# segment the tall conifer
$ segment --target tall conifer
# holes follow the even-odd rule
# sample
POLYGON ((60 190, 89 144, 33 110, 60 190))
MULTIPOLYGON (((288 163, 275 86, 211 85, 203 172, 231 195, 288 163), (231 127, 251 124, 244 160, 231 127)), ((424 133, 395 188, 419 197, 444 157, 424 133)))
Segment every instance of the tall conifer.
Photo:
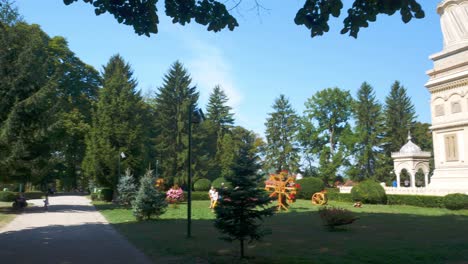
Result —
POLYGON ((94 177, 99 184, 111 187, 116 187, 120 175, 118 175, 119 167, 122 175, 126 167, 130 167, 134 169, 136 174, 143 173, 144 165, 142 162, 145 156, 145 129, 142 120, 144 120, 143 103, 142 98, 136 88, 137 84, 129 64, 126 63, 120 55, 113 55, 104 68, 103 77, 103 87, 99 92, 99 98, 93 116, 92 126, 86 142, 87 147, 86 154, 83 166, 86 174, 94 177), (123 151, 125 158, 120 156, 123 151))
POLYGON ((297 140, 298 126, 298 118, 295 112, 291 106, 288 99, 284 95, 280 95, 275 101, 273 107, 274 111, 270 113, 266 123, 266 137, 267 141, 265 163, 267 169, 273 169, 276 171, 287 170, 291 172, 297 172, 299 165, 299 152, 297 140))

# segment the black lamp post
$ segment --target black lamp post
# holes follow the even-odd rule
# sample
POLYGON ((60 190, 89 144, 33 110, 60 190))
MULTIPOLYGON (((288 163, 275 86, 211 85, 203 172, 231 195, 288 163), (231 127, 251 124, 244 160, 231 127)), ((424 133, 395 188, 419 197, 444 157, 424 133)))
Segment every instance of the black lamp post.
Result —
POLYGON ((197 108, 193 109, 193 105, 189 103, 188 120, 188 166, 187 170, 188 176, 188 186, 187 209, 187 238, 191 238, 191 197, 192 173, 191 169, 192 161, 191 155, 192 135, 192 123, 201 123, 205 119, 202 110, 197 108))

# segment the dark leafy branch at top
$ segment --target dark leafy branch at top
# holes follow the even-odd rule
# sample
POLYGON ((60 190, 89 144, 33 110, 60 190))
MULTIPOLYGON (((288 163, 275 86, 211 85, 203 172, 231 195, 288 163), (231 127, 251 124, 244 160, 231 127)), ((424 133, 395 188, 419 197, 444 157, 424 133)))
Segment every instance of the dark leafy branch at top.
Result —
MULTIPOLYGON (((184 25, 194 20, 199 24, 207 26, 207 30, 217 32, 227 27, 231 31, 239 26, 236 18, 231 15, 232 8, 227 10, 225 4, 215 0, 164 0, 166 15, 172 18, 172 22, 184 25)), ((413 18, 423 18, 425 14, 417 0, 354 0, 353 4, 347 11, 347 15, 343 21, 344 26, 340 34, 348 34, 356 38, 360 29, 368 27, 370 22, 376 21, 377 15, 382 14, 392 15, 399 10, 403 22, 407 23, 413 18)), ((96 15, 107 12, 111 14, 121 23, 132 26, 138 35, 143 35, 157 34, 159 19, 156 5, 158 0, 81 0, 94 6, 96 15)), ((294 20, 297 25, 303 25, 309 29, 312 37, 322 35, 330 30, 329 23, 330 16, 339 17, 343 8, 343 0, 306 0, 303 7, 299 9, 294 20)), ((62 0, 68 5, 79 0, 62 0)), ((236 7, 242 0, 238 0, 235 4, 236 7)), ((260 5, 256 0, 255 4, 260 5)))

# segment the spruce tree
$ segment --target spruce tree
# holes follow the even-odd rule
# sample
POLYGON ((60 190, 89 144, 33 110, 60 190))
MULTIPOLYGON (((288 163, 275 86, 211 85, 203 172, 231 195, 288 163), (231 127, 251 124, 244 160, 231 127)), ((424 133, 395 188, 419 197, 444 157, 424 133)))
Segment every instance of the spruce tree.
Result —
POLYGON ((383 114, 384 125, 383 126, 383 152, 377 162, 378 166, 376 172, 377 180, 389 183, 396 177, 392 172, 393 170, 393 161, 390 154, 399 150, 407 141, 408 133, 410 130, 416 117, 414 107, 404 87, 397 81, 395 81, 392 86, 389 94, 386 98, 383 114))
POLYGON ((115 55, 109 60, 108 64, 104 67, 103 78, 103 87, 99 92, 99 96, 98 101, 92 115, 92 124, 86 140, 86 154, 83 162, 83 166, 85 173, 95 179, 100 184, 108 187, 115 188, 118 182, 119 155, 123 152, 127 157, 120 160, 121 172, 125 167, 130 167, 134 168, 136 174, 141 173, 144 169, 145 165, 143 162, 146 156, 145 139, 146 134, 144 122, 145 118, 144 104, 139 92, 136 89, 136 80, 132 78, 133 73, 129 64, 126 63, 121 56, 115 55))
POLYGON ((231 113, 232 109, 231 107, 227 105, 228 100, 227 96, 220 86, 215 86, 211 94, 210 93, 209 101, 207 107, 207 119, 212 121, 215 125, 217 131, 221 131, 217 133, 225 132, 232 126, 234 122, 233 113, 231 113))
POLYGON ((120 176, 119 182, 117 186, 118 196, 118 202, 123 205, 130 205, 132 201, 133 201, 135 197, 137 192, 137 188, 133 174, 131 172, 130 168, 125 169, 125 176, 124 174, 121 178, 120 176))
MULTIPOLYGON (((191 78, 181 63, 177 61, 171 67, 168 72, 164 77, 164 83, 158 90, 155 100, 155 110, 158 129, 159 133, 155 139, 156 145, 157 156, 161 157, 161 169, 162 177, 165 178, 169 185, 176 183, 183 187, 187 182, 187 176, 186 172, 187 164, 188 134, 188 118, 189 104, 194 109, 196 108, 199 95, 196 91, 196 87, 191 85, 191 78)), ((192 132, 196 135, 197 126, 193 126, 192 132)), ((194 144, 194 151, 196 151, 196 145, 194 144)))
POLYGON ((296 139, 298 131, 298 118, 295 112, 291 106, 288 100, 284 95, 280 95, 275 101, 273 106, 274 112, 270 113, 265 124, 266 128, 266 137, 267 141, 265 163, 266 169, 273 169, 276 171, 287 170, 291 172, 296 172, 299 167, 299 159, 300 161, 297 139, 296 139))
POLYGON ((145 219, 148 220, 153 216, 159 217, 161 215, 166 211, 167 207, 166 196, 164 192, 160 192, 155 186, 156 178, 152 170, 147 170, 144 176, 140 180, 140 186, 135 198, 132 204, 134 217, 135 216, 139 222, 140 221, 145 219))
POLYGON ((262 223, 265 217, 273 215, 276 209, 275 207, 269 207, 271 199, 267 193, 262 189, 257 188, 258 184, 262 177, 258 175, 238 175, 226 178, 234 188, 224 188, 217 190, 222 197, 215 209, 216 214, 215 227, 222 233, 226 235, 223 239, 231 242, 238 240, 240 244, 240 257, 245 258, 244 247, 245 242, 252 242, 258 240, 270 232, 262 228, 262 223))
POLYGON ((357 93, 357 97, 353 109, 356 127, 356 143, 354 148, 355 162, 354 166, 352 166, 349 172, 349 175, 352 180, 362 180, 375 176, 376 164, 378 156, 381 151, 380 149, 382 142, 382 119, 381 106, 375 98, 375 93, 372 87, 368 83, 364 82, 361 86, 357 93))

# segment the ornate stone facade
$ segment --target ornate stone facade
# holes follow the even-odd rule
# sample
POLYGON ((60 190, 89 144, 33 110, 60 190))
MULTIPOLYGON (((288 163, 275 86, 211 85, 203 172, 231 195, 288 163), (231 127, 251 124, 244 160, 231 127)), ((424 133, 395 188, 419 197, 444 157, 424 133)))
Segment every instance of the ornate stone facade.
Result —
POLYGON ((435 169, 429 187, 451 189, 455 188, 468 190, 468 0, 444 0, 438 6, 437 11, 441 17, 441 26, 444 39, 444 47, 442 51, 429 57, 434 61, 434 68, 427 72, 430 78, 426 85, 431 94, 431 102, 432 126, 434 149, 435 169))

